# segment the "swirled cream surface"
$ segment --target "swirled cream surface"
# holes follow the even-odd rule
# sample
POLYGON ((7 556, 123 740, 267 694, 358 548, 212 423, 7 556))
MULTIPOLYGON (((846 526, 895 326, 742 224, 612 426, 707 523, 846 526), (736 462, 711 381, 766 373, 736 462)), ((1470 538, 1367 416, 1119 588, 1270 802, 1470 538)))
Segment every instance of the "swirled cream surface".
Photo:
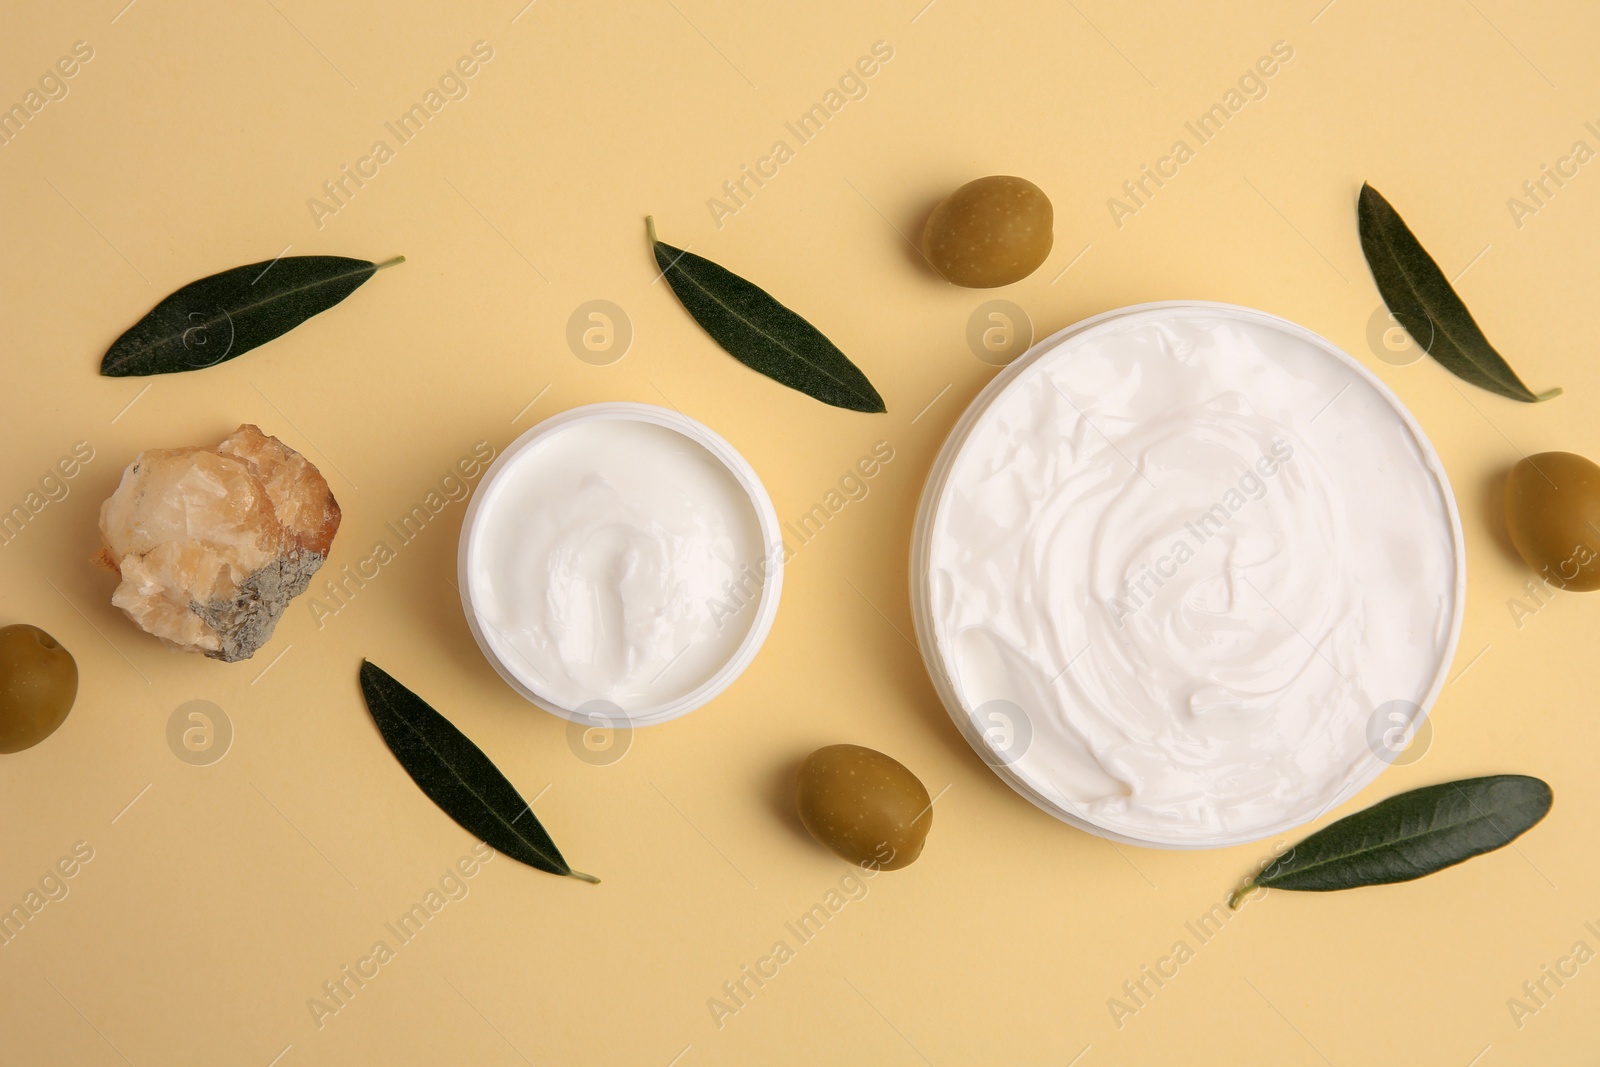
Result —
POLYGON ((1458 526, 1442 473, 1406 416, 1347 359, 1268 316, 1190 307, 1132 314, 1073 334, 1023 369, 974 424, 949 471, 931 532, 929 600, 936 637, 951 682, 996 763, 1050 803, 1115 833, 1163 844, 1250 840, 1313 818, 1376 773, 1382 751, 1368 741, 1379 709, 1424 707, 1431 699, 1453 644, 1458 610, 1458 526))
POLYGON ((467 574, 473 607, 501 663, 547 700, 572 710, 601 699, 629 712, 658 708, 693 692, 730 660, 751 628, 763 559, 760 525, 752 501, 728 468, 701 444, 666 426, 627 418, 572 422, 514 457, 494 478, 467 574))

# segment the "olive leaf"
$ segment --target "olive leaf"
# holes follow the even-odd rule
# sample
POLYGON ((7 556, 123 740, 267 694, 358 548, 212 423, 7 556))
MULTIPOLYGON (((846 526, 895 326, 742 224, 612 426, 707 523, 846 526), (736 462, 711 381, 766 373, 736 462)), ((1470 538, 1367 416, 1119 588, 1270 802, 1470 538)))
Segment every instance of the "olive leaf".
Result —
POLYGON ((778 382, 833 406, 870 413, 887 411, 883 399, 862 372, 821 332, 759 287, 711 261, 657 240, 652 217, 647 219, 647 231, 656 262, 684 308, 717 343, 742 363, 778 382))
POLYGON ((102 376, 139 376, 190 371, 225 362, 274 339, 345 299, 377 271, 404 261, 403 255, 381 263, 336 256, 299 256, 246 265, 191 282, 166 297, 115 341, 101 360, 102 376))
POLYGON ((425 794, 456 822, 501 853, 543 871, 598 883, 598 877, 572 870, 527 803, 484 752, 427 703, 372 662, 363 660, 359 678, 369 711, 393 754, 425 794))
POLYGON ((1328 891, 1413 880, 1507 845, 1541 820, 1550 809, 1554 798, 1550 786, 1537 778, 1518 775, 1496 775, 1433 785, 1401 793, 1335 822, 1308 837, 1264 869, 1229 898, 1232 909, 1254 888, 1312 891, 1328 891))
POLYGON ((1561 394, 1560 387, 1536 395, 1525 385, 1487 339, 1447 278, 1389 202, 1369 184, 1363 184, 1358 203, 1359 234, 1363 252, 1384 303, 1393 317, 1429 355, 1448 370, 1471 384, 1521 402, 1539 402, 1561 394))

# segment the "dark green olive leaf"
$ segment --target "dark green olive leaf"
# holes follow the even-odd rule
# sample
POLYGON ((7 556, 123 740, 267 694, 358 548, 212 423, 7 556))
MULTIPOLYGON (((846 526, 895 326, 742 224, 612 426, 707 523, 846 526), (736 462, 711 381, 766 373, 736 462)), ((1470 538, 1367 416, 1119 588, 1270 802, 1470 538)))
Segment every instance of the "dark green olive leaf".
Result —
POLYGON ((1387 200, 1370 185, 1363 184, 1358 203, 1359 233, 1363 251, 1379 292, 1392 316, 1435 361, 1468 383, 1521 402, 1538 402, 1562 394, 1560 387, 1536 395, 1520 379, 1489 342, 1445 275, 1387 200))
POLYGON ((395 757, 427 796, 460 825, 503 854, 540 870, 598 883, 594 876, 572 870, 524 799, 482 750, 432 707, 376 665, 364 660, 359 674, 368 709, 395 757))
POLYGON ((1550 809, 1554 797, 1548 784, 1536 778, 1518 775, 1496 775, 1434 785, 1399 794, 1331 824, 1306 838, 1234 893, 1228 904, 1235 909, 1245 894, 1255 888, 1313 891, 1328 891, 1413 880, 1507 845, 1541 820, 1550 809))
POLYGON ((864 374, 821 332, 760 288, 715 263, 657 240, 652 219, 647 218, 647 229, 656 263, 685 309, 718 344, 742 363, 778 382, 833 406, 877 414, 887 410, 883 400, 864 374))
POLYGON ((382 263, 335 256, 300 256, 237 267, 187 284, 161 301, 112 345, 102 359, 102 376, 140 376, 196 370, 230 360, 281 335, 345 299, 378 270, 404 261, 403 255, 382 263))

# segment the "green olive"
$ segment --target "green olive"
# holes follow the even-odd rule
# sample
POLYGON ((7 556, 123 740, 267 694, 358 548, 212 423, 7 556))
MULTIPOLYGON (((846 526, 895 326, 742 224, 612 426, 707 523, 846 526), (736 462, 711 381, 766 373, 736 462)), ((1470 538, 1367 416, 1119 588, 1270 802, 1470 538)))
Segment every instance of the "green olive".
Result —
POLYGON ((1045 261, 1053 245, 1053 209, 1042 189, 1022 178, 996 175, 977 179, 960 187, 935 208, 925 225, 922 242, 923 255, 946 280, 967 288, 991 288, 1010 284, 1029 276, 1045 261))
POLYGON ((36 745, 56 730, 66 718, 75 700, 78 684, 77 667, 71 654, 43 630, 31 625, 19 624, 0 628, 0 753, 15 753, 36 745))
POLYGON ((920 855, 932 821, 931 802, 926 788, 909 769, 887 755, 865 747, 841 744, 820 748, 805 759, 799 771, 797 797, 800 818, 813 837, 847 861, 869 868, 892 870, 907 866, 920 855))
POLYGON ((1600 466, 1579 455, 1565 452, 1547 452, 1524 458, 1508 474, 1505 496, 1506 520, 1511 539, 1523 559, 1553 585, 1572 591, 1590 591, 1600 588, 1600 466))

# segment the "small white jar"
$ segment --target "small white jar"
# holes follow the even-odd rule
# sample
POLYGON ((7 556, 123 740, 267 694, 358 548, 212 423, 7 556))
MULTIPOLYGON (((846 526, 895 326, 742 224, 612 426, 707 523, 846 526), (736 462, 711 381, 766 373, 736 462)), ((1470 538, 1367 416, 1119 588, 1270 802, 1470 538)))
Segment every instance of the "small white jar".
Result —
POLYGON ((585 725, 644 726, 669 720, 704 705, 728 687, 753 660, 772 624, 781 594, 783 551, 777 515, 756 473, 731 445, 703 424, 666 408, 634 403, 604 403, 577 408, 549 418, 522 435, 493 462, 467 507, 458 554, 459 586, 466 618, 480 648, 502 678, 525 699, 554 714, 585 725))

